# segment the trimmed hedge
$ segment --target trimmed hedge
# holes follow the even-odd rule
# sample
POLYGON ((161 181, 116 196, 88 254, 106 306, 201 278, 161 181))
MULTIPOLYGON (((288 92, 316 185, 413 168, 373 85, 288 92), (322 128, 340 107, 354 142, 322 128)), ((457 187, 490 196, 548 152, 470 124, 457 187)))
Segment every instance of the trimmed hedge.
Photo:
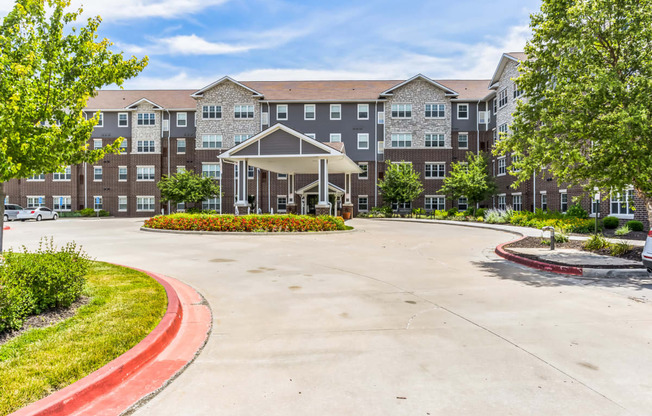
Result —
POLYGON ((234 232, 309 232, 346 230, 345 222, 341 217, 323 216, 316 217, 293 215, 246 215, 242 216, 176 213, 176 214, 156 216, 145 221, 144 228, 171 230, 209 231, 234 232))
POLYGON ((87 273, 90 265, 89 258, 73 243, 69 243, 58 250, 51 239, 40 242, 39 247, 36 252, 27 252, 25 247, 23 253, 6 252, 4 256, 5 262, 0 268, 0 332, 17 329, 21 327, 24 320, 27 316, 40 313, 46 310, 57 307, 67 307, 80 297, 85 283, 84 277, 87 273))
POLYGON ((603 219, 603 224, 605 228, 609 229, 613 229, 617 228, 619 224, 619 219, 616 217, 612 216, 608 216, 603 219))
POLYGON ((644 231, 644 227, 642 222, 640 221, 634 220, 626 222, 626 226, 632 231, 644 231))

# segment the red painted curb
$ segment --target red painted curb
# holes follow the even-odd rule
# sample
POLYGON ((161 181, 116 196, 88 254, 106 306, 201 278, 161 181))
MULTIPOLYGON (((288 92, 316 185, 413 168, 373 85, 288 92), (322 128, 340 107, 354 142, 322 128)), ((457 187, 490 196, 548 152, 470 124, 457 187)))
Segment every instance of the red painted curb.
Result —
POLYGON ((5 226, 4 225, 3 230, 9 230, 12 229, 8 226, 5 226))
MULTIPOLYGON (((146 271, 140 270, 156 280, 165 288, 168 299, 168 305, 166 313, 155 329, 133 348, 101 368, 67 387, 50 395, 15 412, 10 416, 61 416, 75 413, 119 389, 121 385, 131 382, 143 385, 142 381, 134 380, 139 372, 145 372, 147 366, 173 342, 180 329, 184 315, 182 303, 176 290, 167 278, 146 271)), ((168 371, 153 375, 149 373, 148 386, 160 381, 161 385, 190 361, 177 360, 177 366, 170 368, 173 372, 168 371), (164 376, 165 380, 156 380, 164 376)), ((142 397, 157 389, 145 391, 135 399, 125 397, 114 401, 115 413, 109 413, 117 415, 132 405, 142 397)), ((209 336, 206 331, 203 342, 209 336)), ((92 412, 87 414, 98 414, 98 412, 92 412)), ((210 318, 207 325, 210 327, 210 318)))
POLYGON ((539 261, 519 256, 504 249, 504 246, 521 240, 527 237, 522 237, 517 239, 500 245, 496 247, 495 252, 498 255, 510 261, 536 269, 549 272, 568 275, 583 276, 583 269, 578 267, 557 265, 539 261))

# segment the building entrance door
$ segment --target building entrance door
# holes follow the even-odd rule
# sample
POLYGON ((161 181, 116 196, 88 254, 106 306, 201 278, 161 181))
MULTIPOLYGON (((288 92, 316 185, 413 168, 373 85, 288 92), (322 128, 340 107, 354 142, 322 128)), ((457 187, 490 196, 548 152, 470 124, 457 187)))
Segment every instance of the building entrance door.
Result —
POLYGON ((316 214, 316 210, 315 208, 318 203, 318 195, 314 194, 309 194, 306 199, 307 203, 307 214, 311 215, 315 215, 316 214))

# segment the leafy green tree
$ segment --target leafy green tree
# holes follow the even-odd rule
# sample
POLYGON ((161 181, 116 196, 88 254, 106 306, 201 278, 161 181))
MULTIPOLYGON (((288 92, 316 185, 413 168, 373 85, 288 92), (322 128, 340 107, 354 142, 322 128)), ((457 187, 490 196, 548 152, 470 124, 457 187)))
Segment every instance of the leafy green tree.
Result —
POLYGON ((443 185, 441 192, 453 199, 462 197, 466 197, 472 206, 487 199, 495 194, 497 188, 493 177, 488 173, 487 166, 487 159, 486 155, 475 155, 469 152, 467 155, 467 162, 461 162, 453 163, 450 175, 444 178, 443 185))
POLYGON ((524 48, 528 59, 519 66, 521 73, 516 82, 527 98, 518 103, 511 134, 502 136, 496 150, 501 154, 512 152, 522 157, 514 165, 517 182, 523 182, 547 166, 559 181, 582 186, 588 194, 595 188, 617 191, 633 185, 647 206, 648 218, 652 221, 652 0, 543 0, 540 12, 531 16, 532 38, 524 48))
MULTIPOLYGON (((85 26, 73 28, 72 24, 82 11, 65 11, 69 3, 65 0, 18 0, 0 26, 0 137, 0 200, 5 201, 4 183, 12 179, 29 177, 35 174, 57 172, 63 166, 99 160, 108 152, 116 152, 121 139, 103 149, 90 150, 87 144, 100 115, 86 121, 82 112, 89 98, 103 86, 112 84, 121 85, 124 80, 137 75, 146 66, 147 58, 140 60, 134 57, 124 60, 122 54, 110 51, 111 43, 105 39, 98 42, 96 33, 101 21, 100 17, 89 19, 85 26)), ((0 253, 2 249, 2 222, 4 215, 4 204, 0 204, 0 253)))
POLYGON ((214 197, 220 195, 220 188, 216 181, 209 177, 204 177, 191 171, 185 171, 169 176, 164 175, 157 185, 161 192, 161 198, 163 202, 171 201, 175 203, 198 203, 208 198, 214 197))
POLYGON ((413 168, 411 163, 402 162, 398 163, 393 163, 387 159, 384 178, 378 185, 382 193, 383 198, 386 203, 405 203, 410 202, 417 198, 423 193, 424 189, 419 175, 413 168))

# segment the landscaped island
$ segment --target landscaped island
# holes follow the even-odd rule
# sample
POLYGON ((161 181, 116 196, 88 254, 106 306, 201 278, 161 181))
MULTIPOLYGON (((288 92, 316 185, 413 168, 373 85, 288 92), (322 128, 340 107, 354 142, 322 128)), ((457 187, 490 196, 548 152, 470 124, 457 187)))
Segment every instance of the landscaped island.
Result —
POLYGON ((312 232, 345 230, 351 228, 344 225, 344 221, 341 217, 325 216, 316 217, 303 215, 245 215, 241 216, 209 214, 195 214, 180 213, 176 214, 156 216, 145 221, 143 228, 170 230, 195 231, 234 232, 312 232))

